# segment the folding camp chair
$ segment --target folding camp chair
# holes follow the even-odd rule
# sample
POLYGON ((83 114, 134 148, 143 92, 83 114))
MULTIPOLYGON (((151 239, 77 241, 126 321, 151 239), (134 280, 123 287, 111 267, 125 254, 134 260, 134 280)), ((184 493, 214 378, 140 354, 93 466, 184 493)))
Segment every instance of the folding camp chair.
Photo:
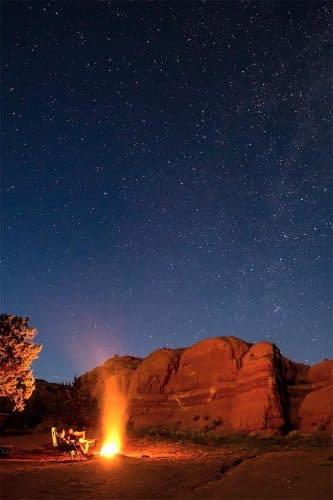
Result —
POLYGON ((85 455, 78 444, 74 441, 68 441, 65 439, 60 437, 55 426, 51 428, 52 443, 53 449, 58 451, 59 455, 57 461, 68 454, 69 454, 72 461, 76 458, 80 460, 87 459, 85 455))

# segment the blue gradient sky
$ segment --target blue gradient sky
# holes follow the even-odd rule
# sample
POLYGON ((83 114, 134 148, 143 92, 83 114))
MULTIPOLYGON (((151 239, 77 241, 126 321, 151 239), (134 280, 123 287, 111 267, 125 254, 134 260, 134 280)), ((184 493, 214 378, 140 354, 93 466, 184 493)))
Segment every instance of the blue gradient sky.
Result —
POLYGON ((287 357, 310 364, 333 355, 331 312, 332 277, 331 256, 331 156, 332 130, 330 126, 330 3, 320 2, 237 2, 176 3, 52 2, 11 2, 2 3, 2 180, 1 311, 29 316, 44 347, 34 367, 35 376, 51 380, 68 380, 117 353, 144 356, 156 348, 186 346, 210 336, 234 335, 251 342, 266 340, 276 343, 287 357))

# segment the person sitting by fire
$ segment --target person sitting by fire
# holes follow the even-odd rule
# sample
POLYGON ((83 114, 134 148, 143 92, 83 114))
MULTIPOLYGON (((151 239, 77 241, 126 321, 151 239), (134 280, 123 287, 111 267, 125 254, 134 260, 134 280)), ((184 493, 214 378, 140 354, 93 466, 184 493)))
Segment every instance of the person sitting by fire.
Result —
POLYGON ((85 431, 74 431, 74 429, 70 428, 66 434, 66 438, 69 442, 73 441, 80 446, 80 448, 85 455, 87 455, 89 451, 90 446, 92 446, 97 441, 94 439, 86 439, 85 431))
POLYGON ((66 435, 66 433, 65 429, 62 429, 62 430, 58 432, 56 430, 56 436, 62 441, 68 442, 66 435))

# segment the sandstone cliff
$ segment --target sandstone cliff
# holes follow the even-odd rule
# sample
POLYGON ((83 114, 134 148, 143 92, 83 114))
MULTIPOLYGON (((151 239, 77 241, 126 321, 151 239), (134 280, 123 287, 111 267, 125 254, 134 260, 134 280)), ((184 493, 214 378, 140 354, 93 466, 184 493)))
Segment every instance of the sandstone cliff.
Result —
POLYGON ((159 349, 144 359, 125 357, 114 358, 84 376, 97 399, 105 377, 116 376, 128 398, 128 425, 136 430, 152 427, 221 433, 237 431, 271 433, 294 429, 312 432, 321 429, 333 430, 333 361, 327 360, 311 367, 285 359, 275 345, 267 342, 251 344, 234 337, 218 337, 201 341, 186 349, 159 349))

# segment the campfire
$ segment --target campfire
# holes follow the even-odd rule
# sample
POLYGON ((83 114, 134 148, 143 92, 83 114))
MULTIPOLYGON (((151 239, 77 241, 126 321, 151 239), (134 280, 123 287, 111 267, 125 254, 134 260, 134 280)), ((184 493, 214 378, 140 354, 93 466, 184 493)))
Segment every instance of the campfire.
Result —
POLYGON ((107 439, 105 443, 103 445, 99 453, 100 457, 110 458, 114 457, 116 454, 120 453, 121 449, 121 442, 120 437, 115 436, 111 436, 111 437, 107 439))
POLYGON ((103 421, 102 421, 105 439, 99 454, 102 458, 112 458, 121 452, 124 438, 124 429, 126 409, 126 399, 120 387, 118 380, 114 377, 112 377, 105 382, 104 390, 103 421))

